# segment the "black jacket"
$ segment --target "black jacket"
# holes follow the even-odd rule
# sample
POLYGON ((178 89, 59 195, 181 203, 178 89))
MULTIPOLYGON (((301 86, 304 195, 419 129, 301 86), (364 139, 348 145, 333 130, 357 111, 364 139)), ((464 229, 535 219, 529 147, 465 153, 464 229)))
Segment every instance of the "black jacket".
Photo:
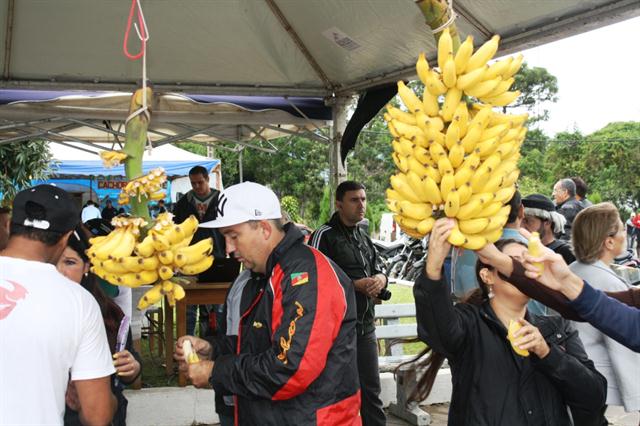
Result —
MULTIPOLYGON (((377 267, 377 254, 374 246, 364 229, 358 226, 348 227, 341 222, 338 213, 334 213, 329 222, 317 229, 309 239, 309 245, 319 250, 332 260, 353 280, 371 276, 382 273, 377 267)), ((356 291, 357 315, 357 326, 358 334, 364 334, 375 330, 375 305, 373 300, 363 293, 356 291)))
POLYGON ((415 282, 414 291, 419 336, 429 347, 447 357, 451 371, 453 388, 448 425, 523 425, 536 426, 572 424, 566 410, 569 406, 575 425, 606 425, 603 414, 606 400, 606 379, 599 373, 587 356, 576 331, 561 317, 527 315, 527 320, 538 327, 550 347, 550 353, 542 360, 533 354, 525 358, 516 355, 507 339, 507 331, 486 301, 481 306, 459 303, 454 308, 445 282, 430 280, 422 273, 415 282))
POLYGON ((319 251, 303 244, 303 236, 297 228, 288 223, 285 237, 268 258, 266 276, 254 275, 244 288, 242 295, 240 327, 237 338, 226 336, 216 340, 214 356, 215 362, 210 382, 217 393, 236 395, 236 415, 240 425, 359 425, 360 395, 356 360, 355 305, 353 285, 346 275, 319 251))
POLYGON ((572 224, 577 214, 584 208, 582 204, 574 197, 568 199, 562 203, 556 206, 556 211, 564 216, 567 220, 567 221, 564 227, 564 234, 559 239, 566 240, 571 240, 572 224))
MULTIPOLYGON (((218 199, 219 191, 211 188, 214 196, 209 205, 203 219, 200 220, 194 201, 195 196, 193 190, 190 191, 180 198, 173 208, 174 220, 175 224, 180 224, 191 215, 194 215, 201 223, 213 220, 217 218, 218 208, 218 199)), ((206 238, 212 237, 214 242, 214 248, 213 252, 215 258, 226 258, 225 243, 224 238, 220 232, 216 229, 208 228, 198 228, 191 241, 191 245, 206 238)))

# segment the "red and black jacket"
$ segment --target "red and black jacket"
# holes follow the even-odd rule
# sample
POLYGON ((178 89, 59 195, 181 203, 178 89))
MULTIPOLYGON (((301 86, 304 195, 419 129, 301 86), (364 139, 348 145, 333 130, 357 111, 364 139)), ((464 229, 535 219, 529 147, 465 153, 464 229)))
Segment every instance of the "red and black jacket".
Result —
POLYGON ((360 400, 356 352, 356 308, 354 290, 350 279, 333 263, 320 252, 303 244, 303 235, 293 226, 287 224, 285 237, 268 258, 266 276, 254 275, 244 288, 241 305, 242 315, 237 339, 229 339, 214 350, 215 363, 210 381, 215 391, 236 396, 236 425, 360 425, 360 400), (223 345, 236 344, 235 354, 223 345))

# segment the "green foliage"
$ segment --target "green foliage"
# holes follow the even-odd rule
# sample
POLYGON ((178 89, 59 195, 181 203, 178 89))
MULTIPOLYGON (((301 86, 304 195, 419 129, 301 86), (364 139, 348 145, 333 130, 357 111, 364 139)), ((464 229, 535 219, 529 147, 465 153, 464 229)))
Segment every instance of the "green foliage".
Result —
POLYGON ((23 142, 0 145, 0 194, 4 194, 0 204, 9 204, 17 192, 24 188, 30 186, 31 179, 42 179, 46 177, 50 171, 50 164, 52 156, 49 151, 47 142, 42 140, 32 140, 23 142))
POLYGON ((331 214, 331 210, 330 189, 328 185, 323 188, 323 195, 320 204, 320 209, 318 217, 315 221, 312 218, 309 222, 310 226, 315 229, 330 220, 331 214))
POLYGON ((292 221, 297 223, 301 222, 301 218, 299 212, 300 207, 298 201, 296 197, 287 195, 281 198, 281 207, 289 216, 292 221))

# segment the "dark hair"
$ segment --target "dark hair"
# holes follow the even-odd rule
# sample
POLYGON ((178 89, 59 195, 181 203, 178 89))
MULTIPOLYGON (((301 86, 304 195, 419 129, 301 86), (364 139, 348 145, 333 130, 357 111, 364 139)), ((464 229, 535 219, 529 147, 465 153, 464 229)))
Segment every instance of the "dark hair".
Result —
MULTIPOLYGON (((415 387, 409 397, 410 401, 423 401, 428 397, 431 391, 437 375, 445 359, 444 355, 435 351, 430 348, 425 348, 422 352, 413 359, 409 361, 402 363, 396 368, 396 372, 404 365, 412 364, 416 371, 427 368, 423 375, 419 378, 415 387)), ((485 268, 492 269, 492 267, 483 263, 479 259, 476 264, 476 276, 479 287, 468 292, 461 298, 460 303, 475 305, 481 305, 489 300, 488 289, 486 285, 480 276, 480 271, 485 268)), ((501 252, 508 245, 514 243, 526 246, 523 242, 512 239, 498 240, 495 245, 501 252)), ((405 340, 407 341, 418 341, 418 339, 405 340)))
POLYGON ((11 209, 7 207, 1 207, 0 205, 0 214, 9 214, 11 213, 11 209))
POLYGON ((346 192, 350 191, 361 190, 366 190, 365 186, 359 182, 353 181, 345 181, 340 183, 336 189, 335 197, 336 201, 342 201, 343 198, 346 192))
MULTIPOLYGON (((115 351, 118 329, 124 314, 116 303, 104 293, 98 281, 98 277, 94 273, 90 272, 82 277, 80 285, 93 295, 100 308, 108 339, 111 352, 115 351)), ((77 253, 85 263, 90 262, 85 252, 90 246, 89 239, 92 235, 84 225, 80 224, 72 234, 68 241, 67 246, 77 253)))
POLYGON ((208 178, 208 173, 205 167, 201 166, 195 166, 189 170, 189 175, 194 175, 201 174, 205 179, 208 178))
POLYGON ((59 232, 43 230, 14 223, 12 223, 10 227, 10 237, 20 236, 31 240, 40 242, 50 247, 55 246, 65 234, 59 232))
MULTIPOLYGON (((278 219, 265 219, 272 224, 275 229, 281 232, 285 232, 285 225, 289 222, 285 222, 285 219, 282 218, 278 219)), ((250 220, 248 222, 252 229, 256 229, 257 228, 260 221, 261 220, 250 220)))
POLYGON ((521 194, 517 189, 508 204, 511 208, 508 216, 507 223, 510 224, 515 222, 518 217, 519 210, 522 205, 521 194))
POLYGON ((582 198, 585 198, 588 191, 588 187, 586 183, 582 178, 578 177, 573 177, 570 179, 574 182, 575 186, 575 193, 582 198))
POLYGON ((569 197, 574 197, 576 194, 576 185, 572 179, 566 178, 559 181, 560 187, 564 189, 568 192, 569 197))

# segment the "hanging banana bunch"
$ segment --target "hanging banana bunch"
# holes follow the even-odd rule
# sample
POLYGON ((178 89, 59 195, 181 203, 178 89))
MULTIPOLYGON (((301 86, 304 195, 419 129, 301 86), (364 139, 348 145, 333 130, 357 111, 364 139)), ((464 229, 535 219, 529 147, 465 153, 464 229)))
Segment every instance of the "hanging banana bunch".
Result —
POLYGON ((394 218, 404 232, 415 238, 421 238, 430 232, 436 218, 443 216, 456 218, 456 225, 449 238, 450 244, 476 250, 500 238, 510 210, 508 203, 516 190, 515 183, 519 175, 517 164, 520 157, 519 149, 528 130, 523 126, 528 116, 497 113, 493 108, 506 106, 517 98, 521 92, 509 90, 522 63, 522 55, 507 58, 488 64, 498 50, 499 36, 495 36, 474 51, 473 36, 468 36, 454 54, 453 41, 447 27, 438 40, 437 69, 431 69, 423 53, 419 55, 416 65, 417 74, 425 88, 421 96, 399 80, 398 94, 407 111, 389 105, 384 116, 394 140, 392 158, 399 172, 389 178, 391 186, 386 194, 388 208, 395 213, 394 218))

